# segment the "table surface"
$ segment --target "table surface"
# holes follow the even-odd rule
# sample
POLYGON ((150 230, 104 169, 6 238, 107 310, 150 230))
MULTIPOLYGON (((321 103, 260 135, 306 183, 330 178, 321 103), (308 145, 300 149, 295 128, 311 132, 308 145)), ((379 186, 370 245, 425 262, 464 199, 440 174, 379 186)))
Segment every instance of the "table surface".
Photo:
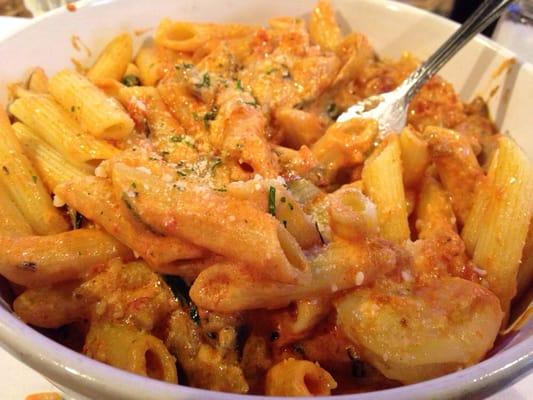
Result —
MULTIPOLYGON (((34 393, 56 391, 52 385, 43 377, 17 360, 0 348, 0 370, 2 374, 0 381, 0 392, 2 400, 24 400, 27 395, 34 393)), ((533 398, 533 374, 530 375, 504 391, 490 397, 488 400, 525 400, 533 398)), ((5 17, 0 17, 0 38, 13 29, 15 29, 25 22, 25 20, 5 17)))

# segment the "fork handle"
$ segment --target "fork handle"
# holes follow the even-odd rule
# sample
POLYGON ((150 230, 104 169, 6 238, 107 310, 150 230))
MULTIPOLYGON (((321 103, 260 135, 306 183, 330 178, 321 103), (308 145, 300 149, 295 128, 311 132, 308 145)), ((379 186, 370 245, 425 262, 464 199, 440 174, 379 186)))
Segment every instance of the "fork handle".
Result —
POLYGON ((406 79, 402 85, 406 93, 408 103, 412 98, 424 83, 434 75, 472 38, 500 16, 509 4, 515 0, 485 0, 480 6, 462 25, 440 48, 406 79))

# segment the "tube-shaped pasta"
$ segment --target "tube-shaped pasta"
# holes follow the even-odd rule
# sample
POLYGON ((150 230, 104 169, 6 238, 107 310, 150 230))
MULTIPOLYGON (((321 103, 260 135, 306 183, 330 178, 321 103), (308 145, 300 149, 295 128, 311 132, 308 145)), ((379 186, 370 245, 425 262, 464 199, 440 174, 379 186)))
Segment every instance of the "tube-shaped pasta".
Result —
POLYGON ((355 119, 344 122, 336 123, 329 127, 326 132, 311 148, 317 159, 326 171, 326 179, 330 181, 334 179, 337 173, 341 168, 354 166, 363 162, 365 153, 370 149, 378 132, 377 122, 373 120, 355 119))
POLYGON ((481 212, 473 212, 467 220, 463 233, 467 247, 475 264, 487 272, 486 276, 490 289, 499 297, 504 311, 508 313, 511 299, 515 296, 517 288, 517 275, 531 217, 531 198, 533 198, 533 175, 529 161, 525 155, 514 141, 507 137, 500 137, 498 144, 498 153, 493 159, 486 181, 481 184, 474 200, 476 204, 480 202, 481 212), (471 224, 482 225, 482 229, 471 229, 471 224), (477 232, 475 237, 470 232, 477 232))
POLYGON ((455 219, 452 208, 450 196, 444 190, 437 180, 432 177, 428 176, 423 179, 416 209, 416 228, 419 239, 426 239, 431 237, 440 232, 456 232, 455 219))
POLYGON ((178 381, 175 359, 169 352, 163 342, 154 336, 127 325, 104 322, 92 322, 84 344, 83 352, 88 356, 97 360, 116 367, 145 376, 173 383, 178 381))
POLYGON ((194 51, 210 39, 228 39, 241 37, 252 33, 256 28, 250 25, 236 24, 212 24, 175 21, 165 18, 159 24, 154 35, 155 44, 178 51, 189 52, 194 51))
POLYGON ((43 69, 39 67, 33 70, 30 76, 28 83, 28 89, 33 92, 38 93, 48 93, 48 78, 43 69))
POLYGON ((49 234, 62 232, 69 228, 68 224, 58 210, 53 206, 52 201, 37 173, 24 153, 14 133, 7 116, 4 111, 0 109, 0 180, 19 210, 37 234, 49 234))
POLYGON ((115 198, 110 180, 94 177, 87 177, 84 179, 68 182, 58 187, 56 191, 60 198, 87 218, 95 222, 105 230, 134 251, 151 265, 155 267, 169 263, 173 261, 200 257, 206 254, 204 250, 179 238, 161 236, 154 233, 140 222, 131 217, 126 204, 127 198, 123 200, 115 198))
POLYGON ((283 131, 284 133, 284 141, 290 148, 298 149, 303 145, 313 145, 324 133, 326 128, 325 127, 316 115, 311 113, 289 107, 282 107, 276 110, 275 117, 277 122, 283 131))
POLYGON ((49 90, 59 104, 60 103, 66 110, 71 110, 74 117, 86 131, 97 138, 104 139, 121 140, 127 137, 132 131, 135 123, 114 98, 108 96, 83 75, 71 70, 63 70, 52 77, 49 82, 49 90))
POLYGON ((329 208, 328 208, 330 223, 333 232, 345 239, 350 240, 359 240, 368 236, 375 236, 378 232, 378 220, 376 206, 358 189, 354 187, 343 187, 328 196, 329 208))
POLYGON ((33 95, 18 99, 10 105, 9 109, 11 113, 63 155, 68 160, 77 164, 95 160, 102 160, 111 158, 119 152, 116 148, 109 144, 84 133, 71 114, 76 110, 70 112, 64 109, 49 96, 45 95, 33 95))
POLYGON ((0 234, 4 235, 23 236, 33 235, 33 231, 31 227, 15 204, 11 199, 6 189, 0 181, 0 234))
POLYGON ((388 378, 408 384, 437 377, 477 363, 481 360, 492 346, 499 330, 503 315, 497 297, 490 291, 482 286, 464 279, 447 277, 439 280, 434 279, 426 285, 410 287, 389 283, 376 288, 356 290, 338 300, 336 304, 338 326, 361 350, 362 356, 388 378))
POLYGON ((101 53, 94 65, 87 71, 87 76, 91 81, 96 82, 102 79, 113 79, 119 81, 123 77, 132 57, 133 48, 133 44, 130 34, 124 33, 113 38, 107 45, 101 53))
POLYGON ((161 47, 142 47, 139 51, 135 59, 135 65, 138 67, 141 81, 144 86, 155 86, 159 81, 175 63, 178 58, 177 53, 169 49, 161 47))
POLYGON ((334 11, 329 0, 319 0, 312 12, 309 24, 309 32, 313 41, 321 46, 324 50, 335 51, 341 42, 342 38, 341 32, 336 20, 334 11))
POLYGON ((399 138, 402 158, 403 174, 403 179, 406 187, 413 187, 423 178, 424 173, 430 162, 430 157, 427 143, 419 137, 412 127, 408 126, 401 132, 399 138))
POLYGON ((377 207, 378 218, 381 236, 396 243, 402 243, 409 238, 410 234, 407 216, 406 201, 402 175, 401 151, 399 141, 397 135, 391 134, 374 152, 366 161, 362 174, 363 181, 366 192, 377 207))
POLYGON ((280 282, 291 282, 304 281, 309 278, 307 262, 297 242, 283 226, 271 216, 260 211, 249 202, 236 199, 231 196, 217 192, 205 186, 182 182, 166 183, 146 173, 122 164, 115 164, 113 172, 113 183, 116 189, 121 191, 124 199, 130 204, 131 211, 147 224, 162 233, 171 236, 176 236, 221 255, 248 263, 258 271, 280 282), (135 191, 138 195, 132 194, 132 182, 136 186, 135 191))
POLYGON ((381 239, 371 239, 352 243, 339 239, 329 244, 310 262, 312 274, 311 282, 301 285, 279 283, 268 280, 251 271, 245 264, 227 263, 215 265, 201 272, 191 288, 190 294, 195 303, 203 308, 220 312, 233 312, 252 309, 264 308, 271 309, 284 307, 297 300, 322 296, 362 285, 370 285, 381 276, 406 263, 407 257, 402 250, 381 239))
POLYGON ((57 185, 64 182, 82 178, 93 172, 94 168, 89 165, 74 165, 62 157, 60 153, 41 138, 30 130, 26 125, 17 122, 12 126, 16 136, 23 147, 26 154, 42 178, 44 183, 50 192, 54 192, 57 185))
POLYGON ((250 201, 257 205, 259 209, 265 213, 271 211, 274 215, 295 238, 303 249, 307 249, 312 247, 321 243, 319 234, 312 219, 304 212, 302 207, 290 192, 278 182, 274 180, 255 179, 243 182, 234 182, 229 184, 227 188, 229 194, 237 198, 250 201))
POLYGON ((142 121, 147 124, 151 140, 158 153, 165 154, 165 160, 177 163, 185 161, 196 161, 198 157, 198 152, 193 144, 195 140, 191 137, 186 135, 183 128, 170 112, 159 94, 157 89, 150 87, 129 87, 120 89, 119 95, 121 102, 131 114, 139 113, 143 116, 142 121))
POLYGON ((211 129, 210 136, 212 144, 228 154, 235 162, 242 166, 246 165, 256 173, 264 177, 275 178, 279 173, 279 167, 267 139, 266 131, 267 123, 264 113, 259 109, 249 103, 252 99, 249 93, 233 89, 229 89, 219 96, 219 111, 213 124, 219 129, 211 129))
POLYGON ((0 254, 0 274, 15 283, 31 288, 48 286, 57 283, 80 278, 94 266, 105 263, 112 258, 119 257, 127 258, 131 257, 130 251, 106 233, 95 229, 79 229, 54 235, 19 237, 0 236, 0 248, 5 249, 0 254))
POLYGON ((74 295, 74 290, 79 284, 79 282, 70 282, 68 283, 47 287, 32 289, 28 289, 16 298, 13 304, 13 309, 18 316, 25 322, 34 326, 45 328, 57 328, 82 319, 87 316, 88 307, 84 300, 74 295))
POLYGON ((429 148, 431 156, 436 165, 439 176, 445 188, 452 197, 452 203, 455 214, 461 224, 464 224, 472 207, 477 184, 483 180, 484 174, 473 151, 469 140, 464 136, 457 132, 439 127, 431 126, 425 129, 423 133, 429 144, 429 148))
POLYGON ((266 375, 265 386, 265 391, 266 395, 275 396, 329 396, 332 390, 337 387, 337 383, 329 373, 317 364, 307 360, 298 360, 290 358, 282 361, 270 368, 266 375))

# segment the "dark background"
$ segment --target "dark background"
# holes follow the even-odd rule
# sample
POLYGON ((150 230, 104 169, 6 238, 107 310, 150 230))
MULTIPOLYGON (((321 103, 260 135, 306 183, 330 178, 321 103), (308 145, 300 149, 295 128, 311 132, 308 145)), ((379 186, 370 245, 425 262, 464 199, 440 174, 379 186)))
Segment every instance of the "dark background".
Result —
MULTIPOLYGON (((454 8, 450 18, 458 22, 464 22, 476 9, 481 4, 483 0, 456 0, 454 8)), ((496 23, 494 23, 485 30, 484 32, 487 36, 491 35, 494 29, 496 23)))

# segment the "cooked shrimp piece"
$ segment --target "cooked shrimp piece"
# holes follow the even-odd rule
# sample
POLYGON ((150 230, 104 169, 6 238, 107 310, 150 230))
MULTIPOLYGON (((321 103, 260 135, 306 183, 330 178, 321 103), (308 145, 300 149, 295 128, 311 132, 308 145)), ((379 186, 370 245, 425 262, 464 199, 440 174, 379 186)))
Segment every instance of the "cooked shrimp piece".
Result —
POLYGON ((360 352, 363 359, 371 364, 388 378, 408 384, 434 378, 472 365, 480 361, 491 348, 497 335, 502 321, 503 315, 498 299, 492 292, 478 284, 460 278, 448 277, 424 285, 414 286, 404 283, 400 284, 390 281, 381 283, 380 287, 356 290, 337 301, 338 324, 360 352))

